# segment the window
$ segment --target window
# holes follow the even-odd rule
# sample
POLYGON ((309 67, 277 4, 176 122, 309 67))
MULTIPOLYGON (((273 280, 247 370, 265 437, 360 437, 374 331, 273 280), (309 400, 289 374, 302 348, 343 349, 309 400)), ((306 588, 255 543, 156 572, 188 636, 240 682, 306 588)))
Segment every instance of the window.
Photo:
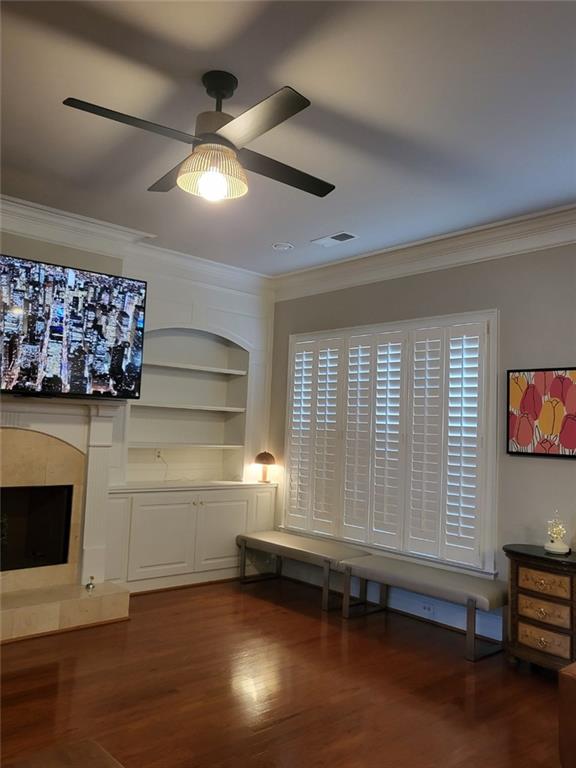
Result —
POLYGON ((493 534, 495 514, 495 437, 493 412, 495 395, 495 348, 489 344, 495 335, 496 312, 463 316, 291 337, 286 456, 287 477, 285 523, 288 527, 392 550, 404 555, 429 558, 453 565, 493 571, 493 534))

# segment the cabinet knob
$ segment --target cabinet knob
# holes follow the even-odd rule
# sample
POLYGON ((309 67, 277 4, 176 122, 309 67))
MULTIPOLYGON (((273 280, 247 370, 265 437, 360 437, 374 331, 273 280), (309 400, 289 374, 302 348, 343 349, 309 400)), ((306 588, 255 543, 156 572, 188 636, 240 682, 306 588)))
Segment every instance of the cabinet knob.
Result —
POLYGON ((549 647, 550 643, 551 642, 547 640, 543 637, 539 637, 537 641, 537 644, 539 648, 544 649, 549 647))
POLYGON ((537 613, 540 618, 545 618, 548 616, 548 612, 545 608, 541 607, 539 607, 537 613))
POLYGON ((200 506, 204 506, 204 501, 202 500, 199 501, 200 506))
POLYGON ((197 501, 195 500, 193 500, 192 504, 193 506, 197 506, 197 501))
POLYGON ((543 589, 547 587, 548 585, 547 581, 543 578, 541 578, 537 580, 537 586, 541 589, 543 589))

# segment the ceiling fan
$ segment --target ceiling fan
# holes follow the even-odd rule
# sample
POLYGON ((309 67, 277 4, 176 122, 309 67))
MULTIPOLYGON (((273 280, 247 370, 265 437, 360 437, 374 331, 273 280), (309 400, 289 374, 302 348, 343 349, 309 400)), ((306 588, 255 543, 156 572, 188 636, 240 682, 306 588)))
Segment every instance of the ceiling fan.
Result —
POLYGON ((64 105, 170 138, 194 147, 191 154, 147 189, 154 192, 167 192, 177 185, 185 191, 212 201, 244 196, 248 189, 245 169, 323 198, 334 189, 334 185, 278 161, 245 148, 245 145, 309 106, 311 102, 291 87, 284 87, 235 118, 222 111, 222 102, 232 96, 238 84, 237 78, 228 72, 210 71, 203 75, 202 82, 209 96, 216 100, 215 110, 199 113, 196 122, 196 136, 74 98, 65 98, 64 105))

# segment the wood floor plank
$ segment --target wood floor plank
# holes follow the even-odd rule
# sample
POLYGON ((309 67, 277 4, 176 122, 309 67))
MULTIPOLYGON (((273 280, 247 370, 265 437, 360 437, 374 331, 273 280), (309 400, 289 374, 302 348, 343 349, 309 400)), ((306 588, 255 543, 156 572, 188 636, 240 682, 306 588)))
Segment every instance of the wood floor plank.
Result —
POLYGON ((34 754, 27 758, 5 765, 5 768, 123 768, 119 763, 96 743, 91 741, 84 741, 76 743, 59 745, 34 754))
POLYGON ((509 667, 501 654, 473 665, 463 659, 463 636, 402 616, 379 613, 344 623, 336 613, 322 614, 313 588, 287 581, 272 581, 244 586, 234 582, 132 597, 132 621, 11 644, 2 649, 3 759, 16 759, 61 742, 94 739, 127 768, 431 768, 557 768, 557 685, 554 674, 509 667))

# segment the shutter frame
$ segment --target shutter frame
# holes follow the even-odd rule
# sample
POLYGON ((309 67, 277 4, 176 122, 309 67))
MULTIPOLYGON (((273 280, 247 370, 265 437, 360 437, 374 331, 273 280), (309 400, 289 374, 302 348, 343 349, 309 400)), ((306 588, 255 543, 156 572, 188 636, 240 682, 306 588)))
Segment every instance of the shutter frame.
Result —
MULTIPOLYGON (((492 311, 332 331, 290 337, 288 404, 286 419, 286 472, 284 522, 287 526, 372 546, 378 549, 393 549, 403 557, 429 558, 450 568, 480 569, 493 574, 496 537, 497 473, 496 451, 488 448, 497 442, 496 410, 497 402, 496 374, 497 368, 497 311, 492 311), (307 467, 309 484, 305 504, 290 507, 291 469, 298 466, 290 441, 293 434, 292 406, 294 387, 293 368, 297 349, 313 349, 313 385, 318 385, 318 350, 336 342, 340 345, 337 393, 332 434, 336 439, 331 445, 333 477, 340 477, 340 485, 332 488, 331 502, 333 515, 327 515, 320 526, 312 516, 318 469, 314 460, 315 446, 308 442, 312 457, 307 467), (450 395, 451 345, 463 329, 467 335, 474 329, 479 339, 478 357, 481 361, 478 383, 477 443, 474 447, 478 464, 478 475, 474 479, 475 528, 472 536, 465 540, 473 546, 465 547, 452 534, 460 509, 455 502, 453 479, 448 473, 454 470, 450 430, 454 430, 455 389, 450 395), (434 425, 441 450, 435 444, 435 478, 440 470, 441 485, 434 485, 435 498, 432 506, 435 536, 428 536, 428 542, 414 541, 415 519, 410 517, 412 512, 411 485, 413 478, 413 449, 421 436, 412 434, 414 402, 420 403, 415 388, 414 356, 418 342, 432 334, 441 338, 441 353, 435 374, 442 370, 442 401, 440 427, 436 411, 434 425), (401 392, 399 420, 400 424, 400 455, 404 474, 401 478, 399 508, 403 527, 398 538, 396 530, 391 537, 379 530, 376 445, 377 425, 377 337, 385 339, 402 338, 401 392), (356 422, 349 423, 349 408, 358 406, 358 401, 349 404, 350 350, 358 340, 370 347, 370 397, 367 412, 363 410, 361 428, 357 436, 353 434, 356 422), (350 490, 365 492, 366 467, 361 467, 363 476, 354 478, 352 465, 355 460, 354 451, 365 450, 370 431, 369 512, 366 521, 366 494, 356 496, 362 500, 351 513, 349 508, 350 490), (354 481, 346 488, 346 471, 354 481)), ((319 483, 321 494, 326 491, 326 484, 319 483)), ((308 425, 316 431, 317 423, 313 420, 308 425)), ((464 407, 463 415, 469 417, 464 407)))

